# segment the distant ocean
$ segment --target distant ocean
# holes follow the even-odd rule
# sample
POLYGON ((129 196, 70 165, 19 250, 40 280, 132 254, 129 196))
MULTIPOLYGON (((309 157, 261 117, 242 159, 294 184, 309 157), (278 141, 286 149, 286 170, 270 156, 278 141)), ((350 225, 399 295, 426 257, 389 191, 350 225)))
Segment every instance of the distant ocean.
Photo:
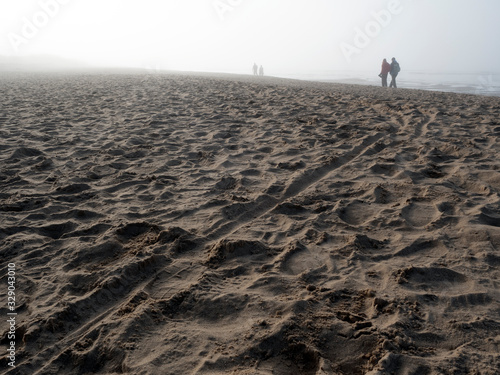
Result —
MULTIPOLYGON (((462 93, 495 96, 500 96, 500 73, 478 73, 474 74, 468 73, 434 73, 414 71, 402 71, 399 75, 397 81, 398 87, 403 88, 462 93)), ((372 85, 382 85, 377 71, 371 72, 330 71, 329 71, 306 74, 285 74, 277 76, 287 78, 300 79, 314 81, 372 85)))

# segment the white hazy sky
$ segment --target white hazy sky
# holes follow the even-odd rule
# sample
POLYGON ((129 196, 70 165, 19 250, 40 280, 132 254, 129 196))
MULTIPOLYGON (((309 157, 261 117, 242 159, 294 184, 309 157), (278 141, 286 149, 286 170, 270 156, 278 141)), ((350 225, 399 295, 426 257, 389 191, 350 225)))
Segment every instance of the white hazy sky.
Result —
POLYGON ((378 69, 383 58, 397 57, 403 69, 439 72, 500 72, 500 0, 143 0, 0 0, 0 56, 54 55, 99 65, 188 70, 248 73, 254 62, 264 65, 268 74, 304 73, 331 70, 365 70, 378 69), (349 62, 341 46, 352 49, 349 62), (359 36, 358 30, 369 33, 368 41, 359 36), (382 18, 378 22, 374 14, 382 18))

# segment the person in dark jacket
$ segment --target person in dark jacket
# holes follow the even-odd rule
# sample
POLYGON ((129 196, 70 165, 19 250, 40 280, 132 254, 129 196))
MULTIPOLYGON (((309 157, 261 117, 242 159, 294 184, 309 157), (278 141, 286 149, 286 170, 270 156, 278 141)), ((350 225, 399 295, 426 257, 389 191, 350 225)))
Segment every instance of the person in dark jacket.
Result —
POLYGON ((380 76, 382 80, 382 87, 387 87, 387 79, 388 75, 391 70, 391 64, 388 63, 386 59, 384 59, 382 64, 381 73, 379 74, 379 78, 380 76))
POLYGON ((400 67, 399 64, 393 56, 392 60, 390 72, 390 74, 392 78, 390 85, 390 87, 392 87, 397 88, 396 79, 397 76, 400 71, 400 67))

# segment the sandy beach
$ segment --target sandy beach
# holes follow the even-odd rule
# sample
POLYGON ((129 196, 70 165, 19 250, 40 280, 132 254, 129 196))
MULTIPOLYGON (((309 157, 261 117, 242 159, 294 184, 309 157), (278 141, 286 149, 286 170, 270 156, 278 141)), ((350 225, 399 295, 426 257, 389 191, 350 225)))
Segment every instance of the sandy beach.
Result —
POLYGON ((202 374, 293 375, 358 374, 383 375, 459 374, 492 375, 500 373, 500 98, 471 95, 214 74, 20 74, 0 76, 0 216, 1 374, 202 374), (8 265, 15 264, 16 327, 15 367, 8 366, 8 265))

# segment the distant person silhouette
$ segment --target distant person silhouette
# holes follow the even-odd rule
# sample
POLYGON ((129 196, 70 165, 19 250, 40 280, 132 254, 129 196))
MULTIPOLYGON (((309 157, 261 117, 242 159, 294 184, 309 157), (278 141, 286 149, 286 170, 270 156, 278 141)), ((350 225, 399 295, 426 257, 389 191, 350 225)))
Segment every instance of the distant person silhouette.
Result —
POLYGON ((387 87, 387 79, 388 75, 391 70, 391 64, 388 63, 386 59, 383 59, 381 71, 380 75, 379 73, 379 77, 381 77, 382 81, 382 87, 387 87))
POLYGON ((253 68, 253 73, 254 75, 258 75, 258 67, 256 63, 254 63, 253 68))
POLYGON ((400 66, 399 64, 394 57, 392 59, 392 63, 390 64, 391 68, 390 70, 390 74, 392 78, 391 80, 390 87, 392 87, 397 88, 396 79, 397 76, 400 71, 400 66))
POLYGON ((260 76, 264 76, 264 70, 262 65, 261 65, 259 70, 259 74, 260 76))

